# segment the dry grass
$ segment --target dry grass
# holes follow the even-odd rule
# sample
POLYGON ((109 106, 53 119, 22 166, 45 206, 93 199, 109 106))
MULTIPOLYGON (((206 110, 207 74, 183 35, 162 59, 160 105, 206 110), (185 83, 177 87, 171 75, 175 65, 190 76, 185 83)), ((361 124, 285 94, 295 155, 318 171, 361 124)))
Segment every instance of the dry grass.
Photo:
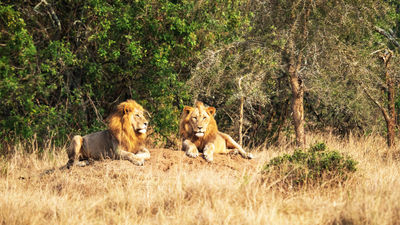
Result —
POLYGON ((324 140, 329 148, 338 150, 350 155, 359 162, 358 170, 346 185, 335 187, 305 188, 301 190, 283 190, 273 185, 261 183, 258 172, 265 162, 275 156, 293 149, 273 148, 257 153, 257 159, 253 161, 256 166, 250 166, 243 162, 243 168, 238 167, 189 163, 181 158, 167 167, 156 165, 168 162, 168 158, 158 158, 142 167, 136 167, 124 161, 109 161, 99 162, 84 168, 74 168, 68 171, 59 171, 40 177, 39 173, 46 169, 62 165, 67 161, 64 151, 56 150, 59 154, 45 154, 39 159, 36 153, 22 154, 23 146, 16 146, 16 154, 11 159, 0 159, 0 224, 400 224, 400 161, 385 146, 385 141, 377 137, 369 137, 360 139, 350 138, 344 141, 329 135, 314 135, 307 138, 310 143, 324 140))

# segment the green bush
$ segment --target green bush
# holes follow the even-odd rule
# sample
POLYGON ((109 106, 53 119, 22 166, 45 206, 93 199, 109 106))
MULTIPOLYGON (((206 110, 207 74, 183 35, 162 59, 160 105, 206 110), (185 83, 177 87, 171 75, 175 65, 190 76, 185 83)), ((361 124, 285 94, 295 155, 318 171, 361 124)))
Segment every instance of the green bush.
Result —
POLYGON ((310 186, 326 184, 331 185, 336 185, 348 180, 350 174, 356 171, 357 162, 350 157, 342 154, 337 151, 329 151, 324 143, 317 143, 305 151, 299 149, 295 150, 293 154, 284 154, 283 156, 279 156, 272 159, 266 164, 262 170, 262 173, 265 177, 274 178, 278 177, 279 183, 287 187, 298 187, 306 185, 312 185, 310 186))

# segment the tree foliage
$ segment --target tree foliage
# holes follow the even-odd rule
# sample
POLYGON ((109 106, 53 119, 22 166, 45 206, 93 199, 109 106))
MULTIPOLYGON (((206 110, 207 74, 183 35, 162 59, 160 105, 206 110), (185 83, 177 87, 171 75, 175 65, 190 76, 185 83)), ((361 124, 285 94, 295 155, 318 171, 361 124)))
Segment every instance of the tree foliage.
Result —
MULTIPOLYGON (((176 134, 179 116, 183 105, 190 105, 197 99, 218 108, 217 118, 220 128, 238 137, 239 113, 243 101, 244 117, 243 124, 244 144, 251 146, 275 143, 283 138, 293 139, 291 99, 292 93, 289 76, 290 52, 297 60, 297 74, 304 87, 304 110, 306 130, 332 130, 343 136, 351 132, 368 133, 375 130, 384 133, 383 119, 379 111, 364 93, 367 89, 371 96, 385 104, 387 99, 381 88, 386 88, 383 80, 382 63, 374 53, 385 48, 394 52, 390 69, 397 83, 400 25, 400 7, 398 1, 358 0, 306 0, 286 1, 266 0, 246 1, 242 0, 162 1, 143 0, 127 1, 92 0, 84 1, 73 0, 9 1, 0 2, 0 96, 2 100, 0 107, 0 137, 4 143, 12 143, 22 138, 30 138, 35 135, 42 141, 52 137, 59 143, 64 143, 68 136, 76 132, 84 133, 104 128, 104 119, 116 104, 128 98, 134 98, 150 112, 152 126, 155 132, 166 139, 176 134), (288 52, 291 41, 293 48, 288 52)), ((400 98, 397 94, 396 111, 400 108, 400 98)))
POLYGON ((25 138, 31 137, 35 133, 44 138, 54 134, 61 138, 75 130, 89 131, 103 127, 103 119, 115 104, 127 98, 136 99, 151 112, 154 131, 166 136, 176 131, 180 109, 189 97, 185 88, 185 82, 189 75, 190 68, 200 51, 210 45, 232 42, 239 36, 247 20, 238 9, 239 1, 228 2, 222 1, 184 1, 180 2, 162 1, 109 1, 103 0, 71 1, 46 1, 36 2, 14 1, 0 4, 1 32, 1 96, 3 103, 0 108, 1 137, 6 138, 18 136, 25 138))

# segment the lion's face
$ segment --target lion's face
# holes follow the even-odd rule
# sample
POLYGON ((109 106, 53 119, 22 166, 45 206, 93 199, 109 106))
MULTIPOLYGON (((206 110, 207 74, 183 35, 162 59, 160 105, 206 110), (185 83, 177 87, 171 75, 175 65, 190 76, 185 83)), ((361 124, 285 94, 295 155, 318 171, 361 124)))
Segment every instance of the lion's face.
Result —
POLYGON ((132 125, 134 131, 143 134, 147 132, 147 130, 148 122, 144 115, 144 112, 140 110, 136 109, 134 111, 130 113, 129 118, 132 125))
POLYGON ((199 105, 199 106, 195 108, 187 106, 185 108, 189 114, 189 123, 195 136, 199 137, 203 137, 206 132, 211 120, 213 119, 213 116, 215 112, 215 108, 213 107, 207 107, 207 108, 202 105, 199 105))

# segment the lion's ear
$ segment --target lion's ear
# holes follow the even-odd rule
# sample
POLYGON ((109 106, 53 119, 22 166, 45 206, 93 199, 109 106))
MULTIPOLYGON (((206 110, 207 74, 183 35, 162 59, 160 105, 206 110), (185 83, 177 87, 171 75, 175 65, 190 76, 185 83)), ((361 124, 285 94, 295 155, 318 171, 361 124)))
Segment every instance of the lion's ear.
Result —
POLYGON ((216 110, 214 107, 207 107, 206 111, 209 115, 213 116, 215 114, 216 110))
POLYGON ((124 106, 123 110, 123 114, 128 114, 130 111, 130 109, 126 106, 124 106))
POLYGON ((184 113, 187 114, 191 113, 194 109, 194 108, 189 106, 185 106, 183 110, 184 113))
POLYGON ((137 101, 131 100, 127 100, 127 101, 120 103, 117 107, 118 111, 122 112, 124 114, 128 114, 132 112, 139 107, 141 108, 141 106, 140 105, 135 102, 137 101))

